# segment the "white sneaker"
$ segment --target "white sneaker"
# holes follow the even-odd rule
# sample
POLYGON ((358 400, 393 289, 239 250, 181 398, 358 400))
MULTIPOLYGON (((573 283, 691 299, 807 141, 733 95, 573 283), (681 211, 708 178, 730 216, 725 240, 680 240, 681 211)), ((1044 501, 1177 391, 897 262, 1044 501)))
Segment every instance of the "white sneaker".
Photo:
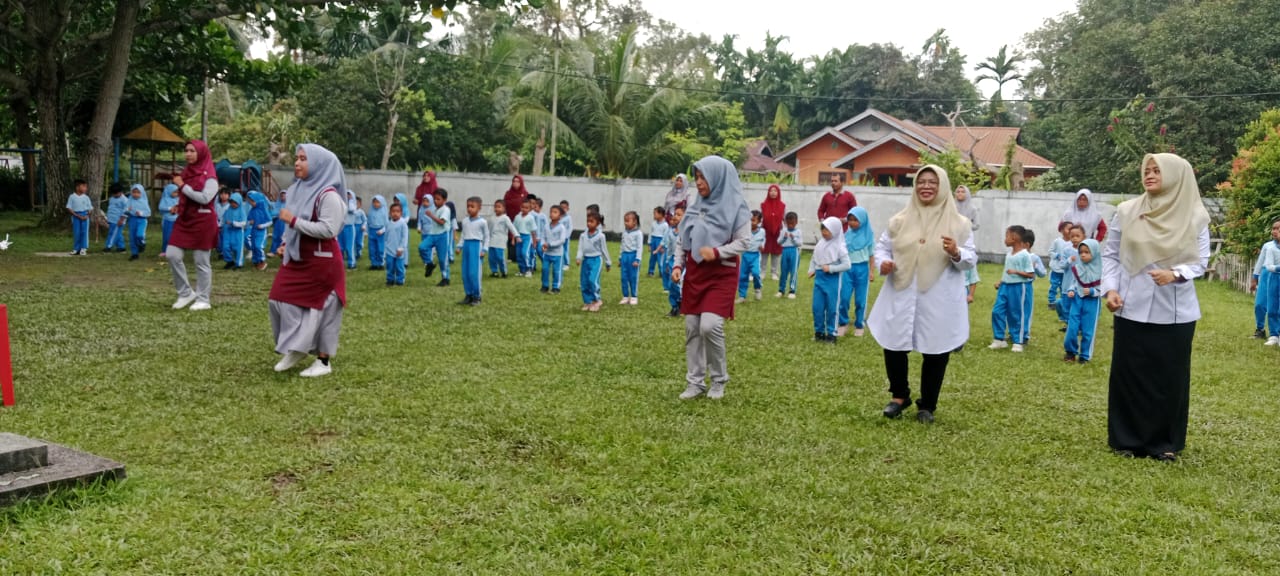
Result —
POLYGON ((787 298, 790 299, 794 299, 796 298, 796 294, 793 292, 792 292, 788 294, 787 298))
POLYGON ((628 305, 630 302, 630 298, 628 297, 624 297, 619 303, 619 305, 628 305))
POLYGON ((740 297, 735 300, 735 303, 744 303, 748 300, 744 297, 740 297))
POLYGON ((319 377, 327 375, 331 373, 332 369, 331 365, 324 364, 318 357, 312 365, 300 373, 300 376, 305 377, 319 377))
POLYGON ((283 372, 292 368, 304 359, 308 357, 308 354, 297 351, 290 351, 282 357, 280 361, 276 363, 274 370, 277 372, 283 372))
POLYGON ((707 394, 707 399, 718 400, 723 398, 725 390, 725 383, 713 383, 710 388, 707 394))
POLYGON ((638 297, 631 297, 630 300, 630 305, 634 305, 632 306, 638 305, 638 297))
POLYGON ((775 294, 775 298, 781 298, 783 297, 783 293, 782 292, 778 292, 775 294))
POLYGON ((856 328, 854 331, 854 336, 857 337, 863 337, 864 335, 864 329, 860 328, 856 328))
POLYGON ((762 290, 760 289, 756 289, 755 292, 755 299, 758 301, 762 299, 762 290))
POLYGON ((1263 345, 1268 346, 1274 346, 1280 343, 1280 339, 1276 336, 1270 336, 1263 345))
POLYGON ((778 275, 776 273, 772 273, 771 275, 771 279, 776 281, 777 280, 779 279, 778 275))
POLYGON ((696 398, 704 393, 704 389, 698 386, 690 384, 686 389, 678 398, 682 400, 688 400, 696 398))
POLYGON ((179 297, 176 302, 171 307, 176 310, 185 308, 186 307, 196 300, 197 296, 193 293, 188 296, 184 297, 179 297))
POLYGON ((1019 353, 1023 352, 1023 345, 1019 344, 1013 344, 1011 351, 1015 353, 1019 353))
POLYGON ((191 311, 202 311, 211 309, 210 303, 206 302, 201 302, 197 301, 189 307, 191 311))
POLYGON ((991 344, 988 347, 988 349, 995 350, 1007 348, 1009 345, 1006 341, 1002 340, 993 340, 991 344))

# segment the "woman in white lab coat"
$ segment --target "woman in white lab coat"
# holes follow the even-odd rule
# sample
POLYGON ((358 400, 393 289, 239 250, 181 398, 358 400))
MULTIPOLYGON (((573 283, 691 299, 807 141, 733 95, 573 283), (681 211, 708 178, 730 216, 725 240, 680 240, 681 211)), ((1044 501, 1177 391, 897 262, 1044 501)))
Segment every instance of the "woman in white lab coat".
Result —
POLYGON ((1196 323, 1201 316, 1193 280, 1203 275, 1209 261, 1209 215, 1203 204, 1193 169, 1186 160, 1168 153, 1145 156, 1142 166, 1143 196, 1120 204, 1103 247, 1103 292, 1108 309, 1115 313, 1114 343, 1109 383, 1108 443, 1119 455, 1147 457, 1173 463, 1185 446, 1189 405, 1191 352, 1196 323))
POLYGON ((884 410, 885 417, 896 418, 911 404, 908 379, 908 353, 915 350, 924 356, 920 398, 917 403, 917 421, 931 424, 950 353, 968 341, 969 331, 964 270, 975 267, 977 259, 970 221, 957 211, 946 171, 931 164, 920 169, 915 176, 912 199, 904 209, 892 218, 876 245, 875 256, 885 281, 870 313, 867 326, 883 350, 892 399, 884 410))

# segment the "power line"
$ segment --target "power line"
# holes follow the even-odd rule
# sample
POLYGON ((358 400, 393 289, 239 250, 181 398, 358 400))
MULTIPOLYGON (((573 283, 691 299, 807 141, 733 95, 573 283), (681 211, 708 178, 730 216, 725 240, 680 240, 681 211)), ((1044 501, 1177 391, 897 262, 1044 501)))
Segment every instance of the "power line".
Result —
MULTIPOLYGON (((441 51, 441 53, 454 58, 529 72, 536 72, 563 78, 573 78, 620 85, 657 89, 663 89, 719 96, 846 102, 869 101, 895 103, 929 103, 950 105, 957 103, 985 103, 990 100, 979 98, 958 98, 954 99, 932 98, 888 97, 882 96, 860 97, 802 94, 787 94, 713 89, 622 80, 617 80, 601 75, 596 76, 565 70, 556 71, 544 68, 488 60, 467 55, 441 51)), ((1146 101, 1207 100, 1280 97, 1280 91, 1260 91, 1258 92, 1194 94, 1143 96, 1146 101)), ((1136 96, 1112 96, 1106 97, 1056 98, 1023 98, 1001 99, 1007 103, 1080 103, 1131 102, 1136 96)))

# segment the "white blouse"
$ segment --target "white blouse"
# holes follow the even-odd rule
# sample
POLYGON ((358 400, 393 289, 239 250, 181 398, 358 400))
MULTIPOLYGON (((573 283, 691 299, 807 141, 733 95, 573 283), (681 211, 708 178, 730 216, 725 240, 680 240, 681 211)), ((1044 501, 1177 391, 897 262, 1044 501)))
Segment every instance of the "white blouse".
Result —
MULTIPOLYGON (((978 260, 972 234, 959 248, 961 260, 953 262, 927 292, 919 293, 914 279, 905 290, 898 291, 893 284, 894 272, 886 277, 868 317, 868 327, 878 344, 885 349, 895 351, 918 351, 924 354, 939 354, 951 352, 969 340, 969 325, 965 271, 974 268, 978 260)), ((875 258, 877 264, 893 260, 892 242, 886 230, 876 243, 875 258)))
POLYGON ((1103 248, 1103 275, 1101 289, 1103 294, 1113 290, 1117 291, 1123 301, 1123 305, 1115 314, 1130 321, 1154 324, 1179 324, 1197 321, 1201 316, 1193 280, 1204 274, 1210 257, 1210 234, 1207 226, 1198 235, 1199 260, 1193 263, 1175 266, 1171 269, 1182 279, 1164 286, 1158 286, 1147 273, 1160 268, 1154 264, 1147 265, 1138 274, 1130 276, 1121 264, 1119 255, 1122 233, 1119 217, 1115 217, 1111 222, 1103 248))

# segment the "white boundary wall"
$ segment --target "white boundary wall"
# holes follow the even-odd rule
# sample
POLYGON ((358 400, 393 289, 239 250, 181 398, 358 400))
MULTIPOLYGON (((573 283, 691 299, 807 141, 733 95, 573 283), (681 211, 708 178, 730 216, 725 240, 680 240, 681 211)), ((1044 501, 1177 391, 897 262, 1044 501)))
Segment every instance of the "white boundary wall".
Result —
MULTIPOLYGON (((550 202, 569 200, 576 230, 585 228, 585 206, 599 204, 608 232, 620 232, 624 212, 634 210, 641 216, 642 228, 647 233, 653 207, 660 205, 671 185, 668 181, 652 180, 601 181, 575 177, 548 177, 524 176, 526 188, 532 193, 550 202)), ((1035 253, 1045 256, 1056 233, 1057 223, 1074 198, 1074 193, 987 190, 978 192, 975 200, 980 212, 975 241, 981 254, 990 259, 1005 252, 1003 231, 1007 226, 1017 224, 1030 228, 1037 234, 1035 253)), ((440 172, 437 180, 459 208, 468 196, 480 196, 484 201, 483 213, 489 213, 495 200, 501 199, 511 180, 510 175, 440 172)), ((380 194, 389 198, 397 192, 411 197, 421 177, 420 173, 371 170, 350 170, 346 172, 347 185, 368 203, 373 195, 380 194)), ((909 188, 867 187, 848 187, 855 195, 859 205, 867 209, 877 234, 883 231, 889 218, 904 207, 911 193, 909 188)), ((816 214, 820 198, 830 187, 783 185, 783 198, 788 210, 797 213, 808 244, 815 244, 820 230, 816 214)), ((756 210, 766 195, 768 184, 745 184, 745 195, 750 206, 756 210)), ((1123 199, 1118 195, 1094 194, 1094 200, 1108 222, 1115 211, 1114 204, 1123 199)), ((290 169, 277 169, 272 172, 282 187, 287 186, 292 178, 290 169)))

